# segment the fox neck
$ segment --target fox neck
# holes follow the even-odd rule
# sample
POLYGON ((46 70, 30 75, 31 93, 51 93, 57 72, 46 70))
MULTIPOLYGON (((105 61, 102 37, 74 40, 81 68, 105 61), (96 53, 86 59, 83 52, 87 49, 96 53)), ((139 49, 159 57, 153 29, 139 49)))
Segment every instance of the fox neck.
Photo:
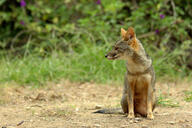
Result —
POLYGON ((152 62, 152 60, 148 58, 146 57, 148 56, 144 56, 134 55, 131 57, 127 57, 127 61, 126 66, 128 71, 132 73, 143 72, 151 66, 152 62))

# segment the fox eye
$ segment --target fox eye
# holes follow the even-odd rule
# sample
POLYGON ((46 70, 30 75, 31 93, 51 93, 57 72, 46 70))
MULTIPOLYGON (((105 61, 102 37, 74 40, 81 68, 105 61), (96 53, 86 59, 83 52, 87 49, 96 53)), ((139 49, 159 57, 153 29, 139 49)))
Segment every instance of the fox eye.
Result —
POLYGON ((118 50, 118 47, 115 47, 115 50, 118 50))

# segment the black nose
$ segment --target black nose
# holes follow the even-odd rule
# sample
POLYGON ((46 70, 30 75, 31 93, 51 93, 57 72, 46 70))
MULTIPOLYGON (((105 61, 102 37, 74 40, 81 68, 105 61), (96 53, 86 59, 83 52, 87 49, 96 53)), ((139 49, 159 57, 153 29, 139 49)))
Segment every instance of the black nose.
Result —
POLYGON ((107 58, 108 55, 106 53, 105 57, 107 58))

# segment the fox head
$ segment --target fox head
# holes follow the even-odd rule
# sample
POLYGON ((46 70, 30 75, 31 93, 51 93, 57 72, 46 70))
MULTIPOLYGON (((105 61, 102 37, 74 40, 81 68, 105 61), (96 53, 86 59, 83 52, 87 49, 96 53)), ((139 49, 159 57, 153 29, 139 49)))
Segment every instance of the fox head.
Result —
POLYGON ((133 28, 131 27, 129 27, 127 31, 122 28, 121 29, 121 35, 122 39, 120 41, 116 42, 116 43, 113 47, 113 48, 110 52, 105 55, 106 58, 111 60, 120 59, 126 59, 127 56, 132 56, 135 50, 137 52, 139 49, 138 43, 136 37, 136 35, 133 28))

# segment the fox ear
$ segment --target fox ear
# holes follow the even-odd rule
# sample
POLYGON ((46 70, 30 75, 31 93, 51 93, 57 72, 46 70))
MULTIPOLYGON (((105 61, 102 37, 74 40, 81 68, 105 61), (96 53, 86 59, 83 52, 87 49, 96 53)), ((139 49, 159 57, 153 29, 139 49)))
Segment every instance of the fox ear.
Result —
POLYGON ((139 46, 137 40, 136 39, 136 35, 134 31, 134 28, 133 27, 129 27, 126 34, 126 37, 128 37, 128 39, 132 39, 129 45, 136 51, 140 50, 139 49, 139 46))
POLYGON ((127 31, 126 35, 128 38, 132 38, 136 36, 134 30, 134 28, 133 27, 129 27, 127 31))
POLYGON ((121 28, 121 35, 123 39, 127 36, 126 35, 127 31, 125 29, 121 28))

